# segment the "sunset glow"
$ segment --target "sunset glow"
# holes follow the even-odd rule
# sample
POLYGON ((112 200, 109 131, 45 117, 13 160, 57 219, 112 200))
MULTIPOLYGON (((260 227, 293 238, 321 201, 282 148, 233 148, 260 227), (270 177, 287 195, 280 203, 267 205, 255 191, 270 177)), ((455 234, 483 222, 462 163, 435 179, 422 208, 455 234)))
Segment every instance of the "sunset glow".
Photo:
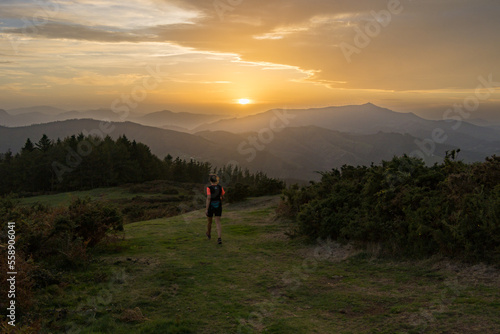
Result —
POLYGON ((244 105, 249 104, 251 101, 249 99, 243 98, 241 99, 239 99, 238 102, 239 104, 244 105))
POLYGON ((125 3, 117 0, 87 1, 60 1, 6 0, 0 4, 0 87, 3 94, 0 108, 8 109, 40 105, 49 105, 66 109, 112 108, 114 101, 124 96, 138 96, 130 102, 134 112, 143 113, 165 109, 206 113, 237 114, 234 97, 244 92, 252 95, 252 101, 242 97, 237 104, 247 105, 246 112, 250 113, 284 106, 301 108, 365 103, 370 102, 399 111, 418 111, 438 119, 446 109, 474 93, 480 76, 491 77, 495 84, 488 99, 482 102, 475 116, 479 118, 498 117, 500 69, 500 44, 493 42, 500 27, 500 2, 485 0, 467 0, 456 2, 437 0, 431 3, 415 1, 343 1, 303 0, 292 3, 282 0, 269 2, 262 0, 225 3, 217 9, 212 1, 132 0, 125 3))

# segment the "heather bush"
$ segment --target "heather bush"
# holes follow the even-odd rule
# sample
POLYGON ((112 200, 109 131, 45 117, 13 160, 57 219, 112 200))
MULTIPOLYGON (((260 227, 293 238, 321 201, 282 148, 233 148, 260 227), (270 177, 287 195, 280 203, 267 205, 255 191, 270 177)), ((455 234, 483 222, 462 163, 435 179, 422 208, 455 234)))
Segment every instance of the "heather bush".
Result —
MULTIPOLYGON (((41 205, 26 207, 19 206, 16 201, 9 198, 1 198, 0 203, 0 212, 5 218, 0 234, 0 258, 7 259, 7 221, 15 221, 16 243, 16 270, 18 274, 16 278, 16 301, 19 314, 22 318, 33 303, 33 290, 52 284, 60 283, 62 271, 84 267, 91 257, 91 249, 104 240, 109 233, 123 229, 122 218, 118 210, 98 202, 93 202, 88 199, 76 199, 66 208, 51 208, 41 205)), ((0 283, 0 292, 3 296, 7 296, 7 281, 3 279, 0 283)), ((4 273, 8 272, 5 261, 0 261, 0 271, 4 273)), ((1 308, 7 307, 4 301, 5 297, 0 303, 1 308)))
POLYGON ((282 216, 295 217, 298 233, 313 238, 331 238, 343 242, 352 242, 362 245, 378 243, 384 253, 414 257, 422 257, 439 254, 471 261, 483 261, 500 263, 500 157, 492 156, 482 163, 466 164, 452 159, 456 152, 451 152, 442 163, 427 167, 422 160, 406 156, 395 157, 390 161, 384 161, 380 166, 360 167, 348 166, 322 173, 322 180, 307 187, 291 187, 283 192, 279 212, 282 216))

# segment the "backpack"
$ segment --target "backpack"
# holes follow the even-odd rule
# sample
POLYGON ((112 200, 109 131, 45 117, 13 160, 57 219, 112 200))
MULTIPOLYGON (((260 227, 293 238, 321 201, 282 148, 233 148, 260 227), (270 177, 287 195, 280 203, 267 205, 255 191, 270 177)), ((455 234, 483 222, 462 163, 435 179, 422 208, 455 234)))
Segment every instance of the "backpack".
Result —
POLYGON ((221 198, 220 198, 222 191, 222 187, 219 185, 212 185, 208 187, 210 190, 211 199, 210 204, 213 208, 219 208, 221 205, 221 198))

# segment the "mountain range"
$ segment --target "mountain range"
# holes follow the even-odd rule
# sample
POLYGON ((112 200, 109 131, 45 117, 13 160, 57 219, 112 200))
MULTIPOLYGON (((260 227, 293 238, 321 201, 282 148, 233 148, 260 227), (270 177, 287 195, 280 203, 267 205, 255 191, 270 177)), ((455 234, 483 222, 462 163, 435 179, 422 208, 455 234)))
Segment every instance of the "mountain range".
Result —
POLYGON ((0 108, 0 125, 10 127, 15 127, 74 119, 90 119, 111 121, 116 122, 131 121, 139 124, 186 132, 195 127, 200 126, 205 123, 220 120, 223 116, 217 115, 198 114, 183 112, 174 112, 166 110, 151 113, 143 115, 130 113, 126 115, 107 109, 100 109, 80 111, 67 111, 60 109, 47 106, 14 109, 7 111, 0 108))
MULTIPOLYGON (((74 119, 17 127, 0 127, 0 152, 11 150, 17 153, 29 137, 35 143, 46 133, 53 140, 80 133, 108 135, 114 138, 125 134, 128 138, 148 145, 153 153, 162 158, 168 154, 186 159, 208 161, 217 166, 230 163, 246 167, 254 171, 261 170, 274 177, 298 180, 316 180, 320 177, 317 171, 325 171, 345 165, 368 165, 390 159, 395 155, 409 154, 418 151, 425 155, 426 163, 440 162, 447 151, 460 148, 459 158, 466 162, 481 161, 488 156, 500 153, 500 132, 494 128, 465 123, 425 120, 411 113, 403 114, 369 104, 358 106, 332 107, 318 109, 270 110, 260 114, 232 119, 220 119, 220 117, 163 111, 139 117, 146 125, 131 121, 106 123, 91 119, 74 119), (199 125, 186 132, 177 129, 191 127, 196 121, 199 125), (433 135, 440 140, 430 141, 433 135), (101 129, 112 129, 104 134, 101 129), (169 127, 177 130, 161 128, 169 127)), ((30 112, 16 116, 29 115, 30 112)))
POLYGON ((277 109, 254 115, 241 118, 224 119, 197 127, 193 131, 216 130, 228 131, 239 133, 251 131, 260 131, 273 126, 273 122, 278 123, 285 122, 287 127, 310 126, 315 126, 346 133, 370 135, 380 132, 406 134, 425 140, 433 140, 433 133, 442 133, 442 138, 447 137, 442 143, 468 150, 489 154, 498 153, 500 148, 500 130, 493 127, 475 125, 462 120, 458 121, 451 118, 457 115, 449 115, 450 120, 429 120, 421 118, 412 113, 400 113, 368 103, 363 105, 306 109, 295 109, 289 110, 277 109))

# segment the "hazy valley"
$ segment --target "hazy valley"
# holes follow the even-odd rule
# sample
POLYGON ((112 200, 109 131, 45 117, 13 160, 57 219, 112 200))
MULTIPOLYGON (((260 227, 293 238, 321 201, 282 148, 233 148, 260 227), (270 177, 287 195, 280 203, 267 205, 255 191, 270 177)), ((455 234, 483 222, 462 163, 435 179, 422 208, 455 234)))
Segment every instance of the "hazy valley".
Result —
POLYGON ((153 153, 162 158, 168 154, 190 160, 207 161, 217 166, 232 163, 255 170, 263 171, 274 177, 306 180, 319 178, 317 171, 325 171, 345 165, 368 165, 390 159, 395 155, 412 154, 423 157, 427 164, 441 161, 447 151, 460 148, 459 158, 467 162, 482 161, 485 157, 500 153, 500 131, 493 126, 482 126, 455 119, 444 121, 427 120, 410 113, 399 113, 370 104, 355 106, 333 107, 315 109, 271 110, 254 115, 238 118, 225 119, 220 116, 163 111, 142 115, 130 115, 127 119, 109 110, 98 110, 83 112, 67 112, 54 108, 44 107, 16 110, 17 116, 0 109, 0 123, 7 126, 0 127, 0 152, 18 152, 29 137, 35 143, 45 133, 53 140, 81 133, 102 136, 108 135, 115 139, 122 135, 148 145, 153 153))

